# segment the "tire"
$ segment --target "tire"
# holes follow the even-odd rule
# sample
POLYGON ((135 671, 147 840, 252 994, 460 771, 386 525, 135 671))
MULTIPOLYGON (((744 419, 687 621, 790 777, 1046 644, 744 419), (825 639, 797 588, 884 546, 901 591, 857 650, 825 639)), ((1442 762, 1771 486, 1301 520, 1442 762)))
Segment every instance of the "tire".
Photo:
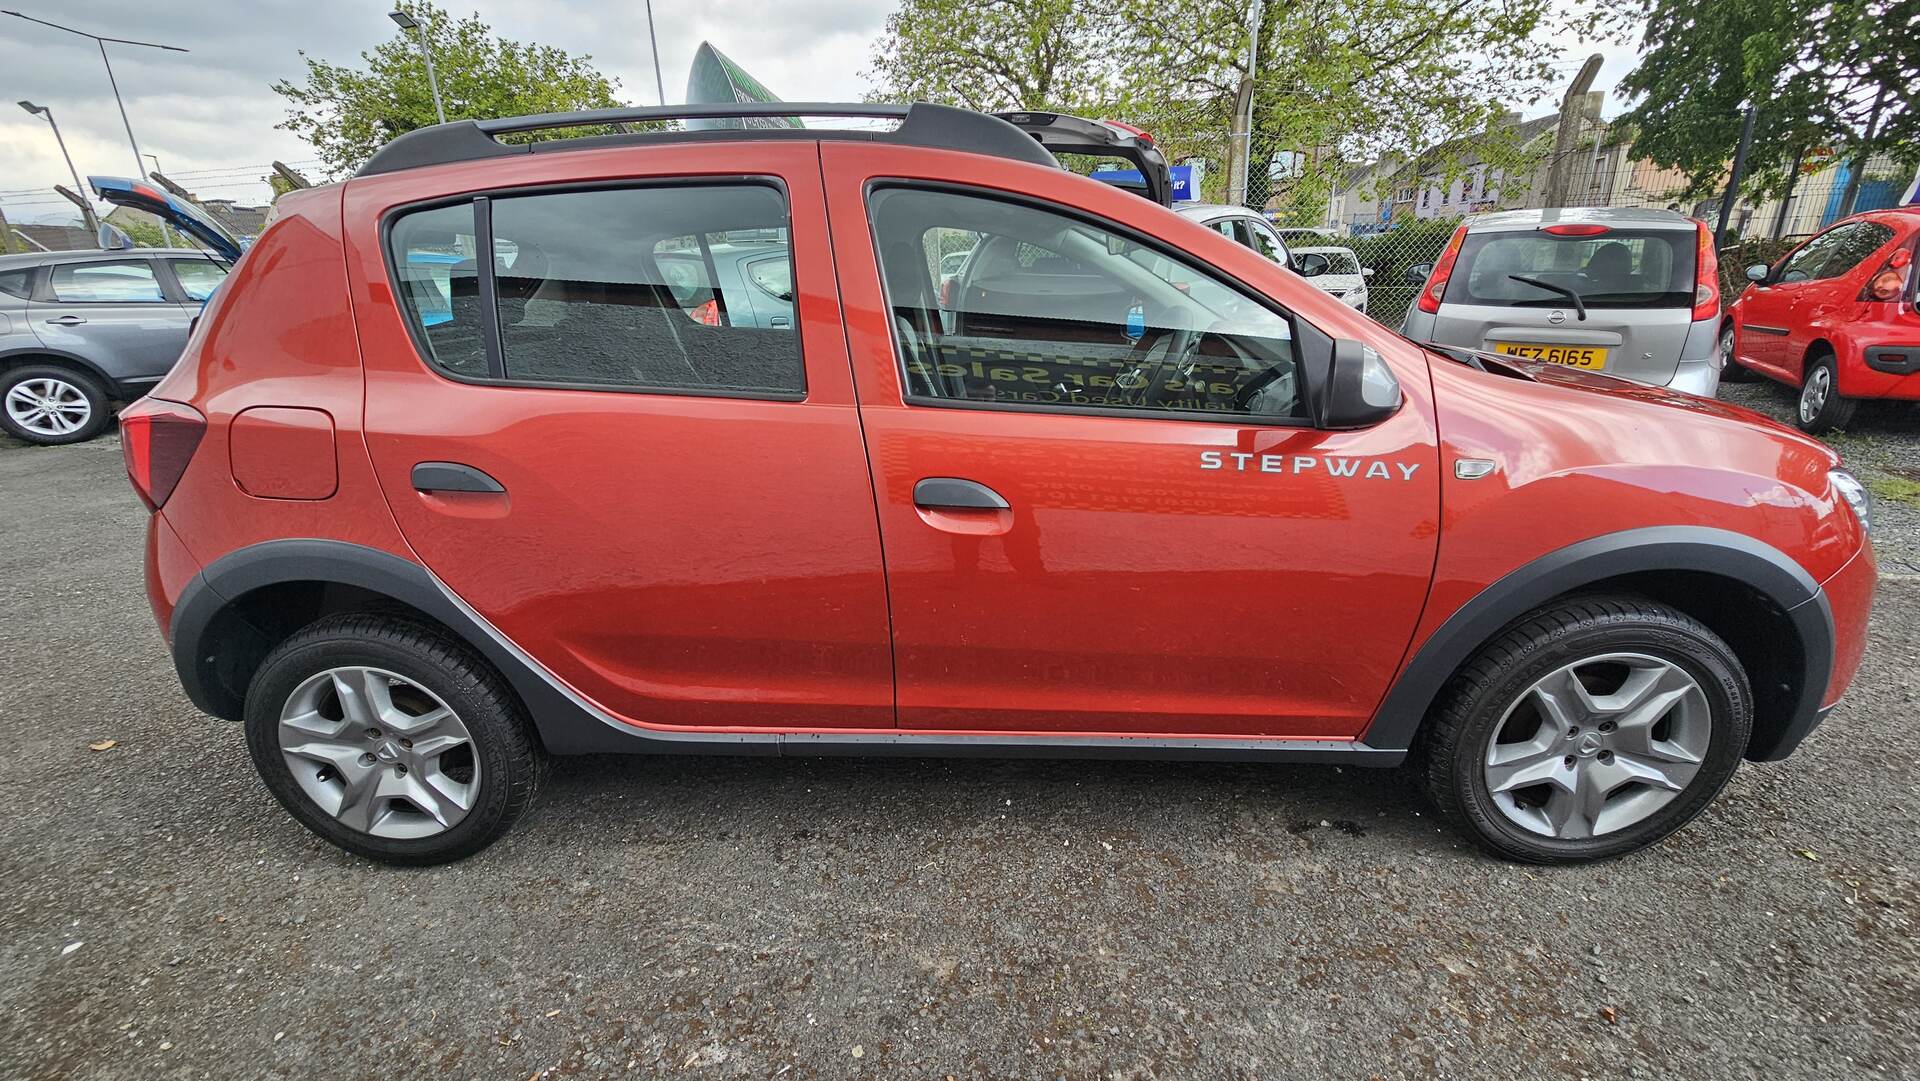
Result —
POLYGON ((545 764, 518 702, 499 675, 464 646, 423 625, 385 616, 349 615, 324 619, 297 633, 270 652, 248 688, 244 722, 251 757, 266 787, 297 821, 340 848, 370 859, 395 865, 427 865, 457 860, 478 852, 506 832, 534 801, 545 764))
POLYGON ((1842 397, 1838 391, 1837 363, 1831 353, 1813 356, 1806 367, 1796 405, 1795 419, 1798 427, 1807 433, 1818 435, 1847 426, 1853 418, 1858 405, 1857 400, 1842 397))
POLYGON ((1527 616, 1483 647, 1446 686, 1416 748, 1415 771, 1442 815, 1495 855, 1527 863, 1564 864, 1612 858, 1649 846, 1685 825, 1712 801, 1739 765, 1751 733, 1754 706, 1747 676, 1727 644, 1697 620, 1669 607, 1630 594, 1572 598, 1527 616), (1567 688, 1556 696, 1573 730, 1555 728, 1538 689, 1567 688), (1642 692, 1643 708, 1608 712, 1586 707, 1629 702, 1642 692), (1582 694, 1563 682, 1568 671, 1588 689, 1582 694), (1643 780, 1651 768, 1661 783, 1643 780), (1505 790, 1495 795, 1496 775, 1505 790))
POLYGON ((1755 382, 1762 378, 1759 374, 1739 363, 1734 354, 1734 328, 1730 322, 1721 332, 1718 345, 1721 362, 1721 379, 1726 382, 1741 383, 1755 382))
POLYGON ((0 428, 19 440, 40 445, 64 445, 86 441, 99 435, 111 419, 108 396, 98 381, 89 374, 54 365, 27 365, 0 373, 0 428))

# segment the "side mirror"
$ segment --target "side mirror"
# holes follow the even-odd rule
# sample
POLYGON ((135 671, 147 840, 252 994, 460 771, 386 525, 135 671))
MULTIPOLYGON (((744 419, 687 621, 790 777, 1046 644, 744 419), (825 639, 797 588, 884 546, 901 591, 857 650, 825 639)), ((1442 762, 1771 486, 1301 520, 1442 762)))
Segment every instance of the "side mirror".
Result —
POLYGON ((135 246, 133 240, 124 230, 113 224, 102 222, 99 227, 96 239, 97 245, 101 250, 120 251, 130 250, 135 246))
POLYGON ((1375 272, 1374 268, 1362 268, 1361 275, 1365 278, 1371 278, 1374 276, 1375 272))
POLYGON ((1323 427, 1339 429, 1367 427, 1385 420, 1397 412, 1402 403, 1402 391, 1390 368, 1376 351, 1362 342, 1350 339, 1336 339, 1333 343, 1331 363, 1326 388, 1322 400, 1321 423, 1323 427))
POLYGON ((1417 286, 1424 285, 1434 269, 1434 264, 1428 263, 1415 265, 1408 268, 1403 272, 1402 279, 1407 284, 1417 286))
POLYGON ((1330 267, 1330 261, 1325 255, 1318 253, 1306 253, 1295 256, 1296 270, 1303 277, 1309 278, 1324 275, 1330 267))
POLYGON ((1750 281, 1756 283, 1765 283, 1769 273, 1769 267, 1764 264, 1755 264, 1747 267, 1744 272, 1746 278, 1750 281))

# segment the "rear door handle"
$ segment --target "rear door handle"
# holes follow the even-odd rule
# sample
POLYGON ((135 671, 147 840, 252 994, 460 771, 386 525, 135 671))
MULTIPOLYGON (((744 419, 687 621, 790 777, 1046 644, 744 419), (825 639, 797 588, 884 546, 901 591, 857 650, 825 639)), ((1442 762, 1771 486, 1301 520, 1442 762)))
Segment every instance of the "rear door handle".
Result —
POLYGON ((87 322, 86 318, 68 315, 47 320, 46 322, 51 325, 70 326, 80 325, 87 322))
POLYGON ((430 461, 416 464, 411 471, 411 481, 414 488, 421 492, 466 492, 500 494, 506 490, 495 478, 472 466, 452 462, 430 461))
POLYGON ((972 480, 946 477, 929 477, 917 482, 914 489, 915 506, 925 509, 1001 510, 1011 509, 1009 503, 991 488, 972 480))

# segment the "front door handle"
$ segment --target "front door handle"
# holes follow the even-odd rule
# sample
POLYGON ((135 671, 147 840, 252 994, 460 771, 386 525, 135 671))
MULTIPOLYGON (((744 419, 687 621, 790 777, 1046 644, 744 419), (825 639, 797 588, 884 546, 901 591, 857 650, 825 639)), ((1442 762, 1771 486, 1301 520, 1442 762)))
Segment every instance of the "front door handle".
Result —
POLYGON ((991 488, 971 480, 947 477, 928 477, 917 482, 914 489, 915 506, 923 509, 1010 510, 1010 504, 991 488))
POLYGON ((411 472, 411 481, 414 488, 422 493, 441 492, 462 492, 502 494, 506 489, 490 475, 474 467, 459 463, 438 461, 416 463, 411 472))
POLYGON ((87 322, 85 318, 69 315, 46 320, 49 325, 70 326, 74 326, 83 324, 87 322))

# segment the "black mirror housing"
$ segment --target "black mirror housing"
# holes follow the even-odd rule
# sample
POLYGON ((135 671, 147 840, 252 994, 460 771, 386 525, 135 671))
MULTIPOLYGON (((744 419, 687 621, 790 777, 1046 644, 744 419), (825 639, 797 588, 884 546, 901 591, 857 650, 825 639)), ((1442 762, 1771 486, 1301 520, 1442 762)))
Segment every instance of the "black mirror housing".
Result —
POLYGON ((1350 339, 1334 339, 1331 362, 1321 399, 1320 427, 1334 429, 1347 429, 1367 427, 1386 420, 1397 412, 1403 401, 1402 391, 1391 369, 1374 349, 1362 342, 1350 339))
POLYGON ((1310 278, 1325 274, 1331 265, 1329 259, 1325 255, 1318 253, 1306 253, 1295 256, 1296 271, 1302 276, 1310 278))
POLYGON ((1402 280, 1407 284, 1417 286, 1424 285, 1434 268, 1434 264, 1420 264, 1409 267, 1402 273, 1402 280))

